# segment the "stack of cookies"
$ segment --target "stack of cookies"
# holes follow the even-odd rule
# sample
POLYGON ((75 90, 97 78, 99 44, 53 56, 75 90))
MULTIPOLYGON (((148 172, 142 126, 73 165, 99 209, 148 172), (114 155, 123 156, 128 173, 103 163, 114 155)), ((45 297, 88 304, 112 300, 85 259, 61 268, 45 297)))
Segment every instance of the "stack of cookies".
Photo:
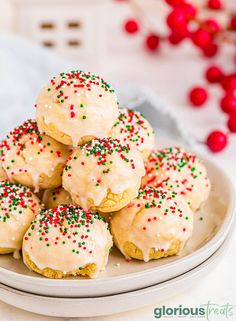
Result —
POLYGON ((50 81, 41 91, 36 100, 36 119, 27 120, 9 133, 0 146, 0 254, 12 253, 16 256, 22 249, 23 260, 28 268, 49 278, 60 278, 79 275, 91 277, 96 277, 105 267, 114 242, 125 258, 132 258, 145 261, 178 254, 192 235, 193 227, 193 214, 209 196, 210 184, 204 164, 192 153, 176 146, 155 151, 154 131, 143 115, 133 110, 119 109, 116 95, 113 88, 102 78, 89 72, 72 71, 67 73, 62 73, 50 81))

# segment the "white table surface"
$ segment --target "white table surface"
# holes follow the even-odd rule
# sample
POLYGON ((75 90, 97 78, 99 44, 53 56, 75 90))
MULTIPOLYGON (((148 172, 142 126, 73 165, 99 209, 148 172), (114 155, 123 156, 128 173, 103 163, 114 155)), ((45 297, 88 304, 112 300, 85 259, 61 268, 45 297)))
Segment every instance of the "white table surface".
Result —
MULTIPOLYGON (((214 96, 205 107, 200 110, 195 110, 190 107, 186 101, 185 96, 186 90, 192 85, 202 83, 201 79, 201 75, 207 63, 201 59, 187 46, 178 50, 171 50, 164 48, 160 54, 153 56, 138 50, 133 51, 129 49, 125 52, 119 52, 118 47, 106 60, 103 65, 103 76, 109 79, 114 79, 120 82, 148 85, 163 97, 178 113, 182 120, 184 126, 200 140, 203 140, 207 132, 215 128, 224 128, 225 116, 220 113, 216 102, 219 95, 218 90, 213 90, 214 96)), ((88 318, 79 318, 80 321, 147 321, 155 320, 153 313, 154 308, 158 306, 165 305, 171 307, 176 307, 180 304, 187 307, 194 307, 208 302, 208 301, 222 305, 228 303, 236 305, 236 279, 235 275, 236 257, 236 233, 234 233, 228 249, 227 253, 220 263, 197 285, 188 291, 171 298, 167 301, 161 302, 157 299, 157 304, 134 311, 106 317, 88 318)), ((36 321, 70 320, 63 318, 51 318, 29 313, 0 302, 0 321, 36 321)), ((236 134, 230 136, 230 143, 227 149, 221 153, 212 156, 215 161, 226 170, 236 186, 236 168, 235 164, 236 148, 236 134)), ((230 61, 227 51, 221 62, 221 63, 230 67, 230 61)), ((211 320, 223 320, 225 319, 215 317, 211 320)), ((236 319, 236 308, 234 317, 236 319)), ((187 316, 184 320, 188 320, 187 316)))

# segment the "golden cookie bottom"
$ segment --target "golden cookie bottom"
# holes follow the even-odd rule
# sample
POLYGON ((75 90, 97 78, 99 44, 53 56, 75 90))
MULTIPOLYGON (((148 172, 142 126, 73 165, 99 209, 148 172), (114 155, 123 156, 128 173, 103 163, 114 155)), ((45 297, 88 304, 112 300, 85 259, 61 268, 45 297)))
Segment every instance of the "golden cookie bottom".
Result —
MULTIPOLYGON (((177 240, 172 242, 168 250, 164 251, 155 249, 156 248, 151 248, 149 254, 149 260, 154 260, 178 254, 181 248, 181 242, 177 240)), ((126 242, 125 242, 122 249, 126 256, 132 258, 139 260, 144 260, 144 256, 142 250, 137 247, 134 243, 128 241, 126 242)))
POLYGON ((29 253, 24 252, 23 254, 24 262, 29 269, 48 278, 55 279, 61 279, 70 276, 86 276, 92 278, 93 278, 97 271, 97 265, 94 263, 88 264, 82 268, 81 268, 71 271, 65 273, 62 271, 49 268, 48 267, 43 269, 38 268, 36 264, 32 261, 28 254, 29 253))
POLYGON ((17 249, 9 248, 0 248, 0 254, 8 254, 12 253, 17 249))
MULTIPOLYGON (((52 123, 47 124, 45 123, 43 118, 41 117, 42 118, 37 118, 37 122, 41 130, 42 131, 46 133, 49 136, 66 145, 68 145, 72 146, 73 144, 72 138, 68 135, 62 132, 52 123)), ((79 140, 78 145, 83 145, 88 142, 96 138, 93 136, 84 136, 79 140)))
MULTIPOLYGON (((135 198, 137 194, 137 190, 135 189, 128 189, 123 192, 119 194, 116 194, 112 193, 109 189, 106 196, 99 205, 100 206, 95 206, 93 200, 88 198, 87 203, 87 207, 91 210, 96 210, 100 212, 101 212, 101 216, 103 216, 102 213, 107 213, 119 211, 119 210, 127 205, 131 200, 135 198)), ((82 206, 79 195, 72 195, 72 198, 75 203, 81 206, 82 206)))

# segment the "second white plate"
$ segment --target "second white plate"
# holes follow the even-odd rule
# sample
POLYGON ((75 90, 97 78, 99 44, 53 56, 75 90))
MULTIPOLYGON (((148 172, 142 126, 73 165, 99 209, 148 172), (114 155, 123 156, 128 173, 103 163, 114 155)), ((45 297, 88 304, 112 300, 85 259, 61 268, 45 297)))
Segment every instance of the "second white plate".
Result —
POLYGON ((128 292, 123 294, 91 298, 64 298, 41 296, 28 293, 11 288, 0 284, 0 300, 17 307, 32 312, 51 316, 64 317, 92 317, 104 315, 111 315, 122 312, 140 308, 146 305, 157 304, 165 299, 184 291, 191 287, 198 281, 203 281, 203 276, 213 268, 226 252, 228 239, 213 255, 197 267, 182 275, 160 284, 149 287, 136 291, 128 292))

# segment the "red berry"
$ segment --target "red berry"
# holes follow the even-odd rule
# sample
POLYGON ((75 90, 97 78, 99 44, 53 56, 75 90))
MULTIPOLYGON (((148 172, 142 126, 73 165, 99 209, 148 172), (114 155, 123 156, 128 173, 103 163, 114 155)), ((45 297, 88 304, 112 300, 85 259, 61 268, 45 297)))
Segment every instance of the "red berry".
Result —
POLYGON ((220 30, 221 32, 221 26, 218 21, 217 21, 214 19, 207 19, 203 21, 202 26, 203 28, 213 34, 218 33, 220 30))
POLYGON ((236 90, 236 73, 234 74, 227 75, 222 78, 221 84, 224 90, 226 90, 228 92, 236 90))
POLYGON ((167 24, 170 28, 171 29, 177 29, 181 28, 186 27, 186 17, 182 9, 176 8, 167 16, 167 24))
POLYGON ((179 33, 175 32, 172 32, 168 37, 169 42, 173 45, 176 45, 180 43, 184 38, 185 37, 182 37, 179 33))
POLYGON ((205 88, 201 87, 194 87, 189 93, 189 99, 192 105, 198 107, 203 105, 206 101, 208 97, 208 94, 205 88))
POLYGON ((195 45, 201 48, 205 48, 211 44, 212 42, 212 35, 207 31, 201 28, 198 28, 193 34, 192 40, 195 45))
POLYGON ((236 30, 236 14, 235 14, 231 17, 230 26, 231 31, 232 30, 236 30))
POLYGON ((173 7, 176 7, 181 5, 186 1, 184 0, 165 0, 167 4, 168 4, 173 7))
POLYGON ((236 133, 236 113, 233 113, 229 115, 229 118, 227 123, 228 127, 231 132, 236 133))
POLYGON ((136 33, 139 29, 139 25, 137 21, 133 19, 130 19, 126 21, 124 25, 124 29, 127 33, 132 34, 136 33))
POLYGON ((216 83, 220 82, 223 76, 223 72, 222 71, 218 66, 214 65, 213 65, 209 67, 208 67, 206 71, 205 76, 208 82, 211 83, 216 83))
POLYGON ((191 19, 195 17, 197 13, 197 8, 193 5, 189 3, 183 3, 180 7, 180 9, 182 9, 187 19, 191 19))
POLYGON ((222 111, 226 112, 224 113, 229 113, 236 112, 236 98, 231 94, 226 94, 226 96, 222 98, 220 104, 222 111))
POLYGON ((156 51, 158 49, 159 45, 159 40, 160 42, 158 35, 154 34, 150 34, 146 37, 145 42, 145 44, 148 50, 152 51, 156 51))
POLYGON ((203 52, 204 56, 210 58, 214 56, 218 53, 218 49, 219 49, 218 45, 214 43, 211 43, 205 47, 202 52, 203 52))
POLYGON ((218 152, 224 149, 226 146, 228 142, 228 138, 226 134, 224 132, 220 131, 214 131, 210 133, 207 138, 206 143, 209 149, 213 152, 218 152))
POLYGON ((214 10, 218 10, 222 9, 223 5, 222 7, 222 1, 220 0, 208 0, 208 3, 207 4, 210 9, 214 10))
POLYGON ((176 45, 180 43, 181 41, 185 39, 189 36, 189 32, 187 28, 186 29, 182 28, 183 29, 176 30, 172 30, 168 38, 169 42, 174 45, 176 45))

